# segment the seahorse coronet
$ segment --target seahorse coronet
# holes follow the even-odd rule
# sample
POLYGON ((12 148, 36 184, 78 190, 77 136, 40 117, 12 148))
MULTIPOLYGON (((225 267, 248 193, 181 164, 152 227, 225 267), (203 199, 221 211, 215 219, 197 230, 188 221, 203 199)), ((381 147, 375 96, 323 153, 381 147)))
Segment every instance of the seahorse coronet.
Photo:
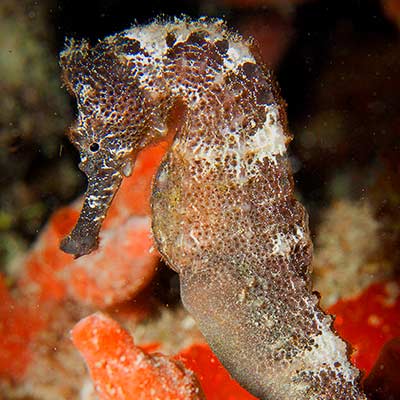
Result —
POLYGON ((239 382, 259 399, 366 399, 359 385, 359 371, 350 364, 345 343, 332 329, 332 319, 319 309, 317 295, 312 292, 310 275, 312 252, 307 213, 294 196, 292 173, 286 150, 291 138, 287 128, 285 107, 272 76, 253 54, 253 41, 230 31, 222 20, 202 18, 196 21, 180 19, 134 27, 106 38, 92 47, 86 42, 69 41, 61 55, 64 83, 77 99, 79 116, 69 135, 81 153, 81 167, 88 176, 88 191, 78 224, 62 244, 63 250, 81 256, 96 249, 102 221, 124 175, 128 175, 137 153, 146 146, 163 138, 168 133, 166 119, 177 101, 186 106, 180 127, 154 181, 151 201, 153 233, 158 250, 169 264, 180 276, 182 301, 195 318, 200 329, 217 356, 239 382))

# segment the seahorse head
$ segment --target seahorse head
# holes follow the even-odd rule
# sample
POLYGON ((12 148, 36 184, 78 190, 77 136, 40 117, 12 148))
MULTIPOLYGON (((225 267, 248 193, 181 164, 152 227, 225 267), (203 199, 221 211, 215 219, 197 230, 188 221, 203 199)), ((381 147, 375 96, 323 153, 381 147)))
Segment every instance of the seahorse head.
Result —
POLYGON ((151 91, 144 88, 140 81, 143 67, 135 64, 128 56, 143 52, 138 41, 118 35, 105 39, 92 48, 87 41, 78 42, 70 41, 61 55, 61 63, 64 83, 77 100, 78 116, 76 123, 69 130, 69 138, 79 151, 81 159, 80 168, 87 176, 88 186, 82 211, 78 223, 70 235, 64 239, 61 245, 62 250, 77 256, 87 254, 96 248, 99 229, 109 206, 124 176, 130 175, 136 154, 145 146, 163 135, 165 131, 164 125, 167 96, 166 91, 151 91))

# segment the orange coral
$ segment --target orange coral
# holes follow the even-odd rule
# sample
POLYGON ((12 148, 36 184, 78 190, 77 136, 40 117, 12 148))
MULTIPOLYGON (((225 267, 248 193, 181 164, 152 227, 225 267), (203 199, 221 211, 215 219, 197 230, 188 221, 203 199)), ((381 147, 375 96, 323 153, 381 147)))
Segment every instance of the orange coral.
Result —
POLYGON ((138 156, 132 176, 124 180, 104 222, 99 249, 91 254, 76 260, 66 268, 70 293, 81 302, 92 304, 102 308, 131 298, 153 278, 159 258, 158 252, 150 252, 153 243, 151 237, 151 222, 149 217, 150 211, 150 197, 151 181, 168 146, 167 142, 163 142, 156 146, 143 150, 138 156))
POLYGON ((150 219, 146 217, 132 217, 119 227, 111 229, 104 233, 100 251, 95 252, 88 256, 74 261, 67 269, 70 294, 80 302, 96 305, 101 308, 128 299, 135 294, 149 282, 153 277, 160 256, 155 252, 150 254, 152 243, 150 236, 150 219))
POLYGON ((203 397, 199 384, 192 373, 182 367, 182 363, 198 377, 207 400, 256 400, 256 398, 243 389, 229 374, 206 344, 194 344, 174 357, 175 361, 159 354, 147 355, 159 347, 156 343, 138 347, 134 345, 132 337, 114 321, 99 312, 86 318, 77 324, 71 333, 74 343, 84 357, 89 369, 101 400, 117 400, 130 398, 141 399, 198 399, 203 397))
POLYGON ((103 229, 115 225, 120 220, 132 215, 150 215, 151 182, 161 162, 161 161, 169 146, 170 137, 164 141, 160 142, 157 146, 153 146, 146 148, 139 153, 135 163, 133 173, 129 178, 125 178, 111 205, 106 218, 103 224, 103 229))
POLYGON ((14 300, 7 289, 4 277, 0 274, 0 342, 1 346, 0 351, 0 377, 11 379, 20 379, 23 375, 32 357, 29 345, 30 342, 43 327, 45 323, 44 319, 27 306, 21 304, 14 300))
POLYGON ((161 355, 148 355, 134 345, 132 337, 113 320, 102 314, 98 313, 86 318, 79 322, 72 331, 72 340, 85 359, 96 387, 97 393, 101 400, 125 400, 129 399, 144 400, 159 398, 165 400, 195 400, 203 398, 201 389, 193 373, 186 369, 179 363, 161 355))
POLYGON ((74 260, 72 256, 59 251, 59 240, 72 228, 79 214, 77 204, 62 209, 55 213, 26 259, 19 285, 27 292, 34 295, 40 301, 56 300, 61 301, 69 292, 78 302, 94 305, 101 308, 129 299, 142 289, 153 278, 159 258, 157 252, 149 253, 152 246, 149 212, 150 214, 150 191, 152 178, 168 146, 167 142, 162 142, 157 146, 146 149, 138 157, 132 176, 124 181, 105 221, 100 248, 95 252, 83 258, 74 260))
POLYGON ((19 280, 18 285, 23 292, 35 297, 35 301, 41 302, 50 301, 60 301, 65 297, 67 290, 67 283, 57 274, 67 265, 73 261, 72 256, 60 252, 58 248, 59 238, 66 229, 74 223, 74 219, 78 216, 78 210, 71 207, 67 207, 56 212, 39 237, 31 251, 28 254, 21 269, 22 273, 19 280))
POLYGON ((31 250, 23 261, 17 281, 16 292, 23 301, 16 301, 7 289, 4 278, 0 275, 0 376, 13 379, 21 379, 32 359, 31 348, 33 342, 38 334, 47 329, 52 318, 58 318, 52 312, 71 294, 78 302, 102 307, 126 300, 136 295, 153 277, 159 257, 157 253, 149 253, 152 242, 150 235, 150 219, 146 216, 149 212, 150 182, 168 145, 164 142, 155 147, 150 148, 140 154, 131 178, 126 179, 107 218, 103 233, 104 239, 98 251, 82 259, 74 260, 72 256, 59 251, 59 241, 73 226, 79 214, 78 203, 60 210, 53 215, 31 250))
POLYGON ((371 285, 361 295, 354 299, 348 300, 340 300, 334 305, 327 310, 337 316, 334 325, 340 335, 350 343, 353 347, 354 351, 352 355, 352 360, 359 369, 369 372, 378 358, 379 352, 385 343, 395 337, 400 335, 400 291, 399 282, 395 281, 385 281, 371 285))
POLYGON ((194 371, 200 382, 206 396, 207 400, 257 400, 257 399, 240 386, 229 374, 216 357, 211 350, 208 345, 202 344, 195 344, 177 355, 177 359, 182 361, 186 367, 194 371))

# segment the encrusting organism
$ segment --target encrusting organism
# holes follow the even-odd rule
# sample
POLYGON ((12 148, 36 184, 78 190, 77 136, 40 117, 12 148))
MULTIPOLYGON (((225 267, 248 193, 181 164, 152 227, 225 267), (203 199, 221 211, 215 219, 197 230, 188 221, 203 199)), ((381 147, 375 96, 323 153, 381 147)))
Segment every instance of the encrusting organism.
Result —
POLYGON ((165 400, 200 400, 205 399, 200 386, 193 372, 185 368, 183 364, 160 354, 149 355, 134 345, 132 337, 115 321, 101 313, 97 313, 89 316, 79 322, 72 330, 72 340, 84 357, 96 386, 99 397, 104 400, 148 400, 154 397, 165 400))
POLYGON ((68 135, 81 153, 81 169, 88 176, 88 188, 80 217, 71 234, 62 241, 61 249, 78 257, 92 252, 98 245, 98 234, 107 211, 124 175, 129 175, 136 156, 143 148, 162 139, 166 135, 169 116, 175 107, 181 107, 183 114, 178 130, 154 180, 152 198, 152 228, 157 247, 165 260, 180 276, 182 301, 193 316, 216 355, 235 378, 252 393, 262 399, 366 399, 359 385, 359 372, 348 361, 346 344, 331 330, 332 318, 324 314, 318 306, 318 296, 312 292, 310 275, 312 251, 306 211, 294 197, 292 176, 286 148, 291 138, 287 130, 285 107, 271 75, 257 60, 253 43, 227 30, 222 21, 203 19, 194 22, 179 19, 166 23, 158 21, 146 26, 138 26, 106 38, 92 48, 87 41, 70 41, 61 56, 64 83, 78 101, 78 119, 68 135))

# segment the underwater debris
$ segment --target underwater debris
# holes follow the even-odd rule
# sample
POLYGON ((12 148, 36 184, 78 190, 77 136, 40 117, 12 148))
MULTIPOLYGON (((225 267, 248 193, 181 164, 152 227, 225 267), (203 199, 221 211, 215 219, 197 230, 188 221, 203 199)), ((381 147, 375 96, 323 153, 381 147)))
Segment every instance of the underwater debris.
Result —
POLYGON ((88 366, 100 400, 126 400, 134 398, 138 400, 160 399, 167 400, 199 400, 204 399, 200 386, 194 374, 180 363, 160 354, 149 355, 134 345, 132 337, 112 319, 102 314, 98 313, 85 318, 76 325, 72 331, 72 338, 75 345, 83 356, 88 366))
POLYGON ((134 28, 109 37, 92 47, 86 42, 70 41, 61 55, 64 81, 78 101, 79 118, 68 135, 81 153, 81 168, 88 176, 88 189, 77 225, 61 244, 63 250, 78 257, 90 253, 97 248, 100 228, 124 175, 129 175, 135 158, 142 148, 165 137, 168 114, 176 102, 184 102, 185 112, 173 143, 156 176, 152 195, 153 231, 159 251, 172 268, 180 274, 182 300, 187 309, 191 312, 214 352, 230 372, 243 386, 262 399, 366 399, 359 386, 359 372, 348 362, 346 345, 331 329, 332 319, 320 310, 317 296, 311 290, 310 269, 312 248, 305 209, 294 199, 292 175, 285 148, 292 137, 287 132, 285 108, 269 72, 256 62, 251 50, 253 44, 228 31, 220 20, 201 19, 196 22, 178 20, 164 24, 159 22, 134 28))

